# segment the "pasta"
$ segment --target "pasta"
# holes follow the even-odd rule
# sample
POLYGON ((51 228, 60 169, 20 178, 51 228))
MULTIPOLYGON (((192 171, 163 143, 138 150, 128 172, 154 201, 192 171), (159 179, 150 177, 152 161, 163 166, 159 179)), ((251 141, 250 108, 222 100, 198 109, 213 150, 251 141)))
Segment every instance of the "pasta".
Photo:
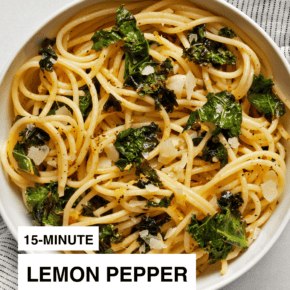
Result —
POLYGON ((221 261, 221 273, 226 274, 229 260, 234 259, 256 239, 263 225, 274 211, 285 184, 285 150, 282 140, 290 139, 280 120, 290 102, 278 86, 271 82, 274 78, 269 62, 263 53, 240 28, 227 19, 201 9, 186 1, 165 0, 160 2, 148 1, 125 4, 126 10, 116 2, 102 2, 79 12, 59 30, 55 42, 46 38, 38 56, 33 57, 20 67, 14 78, 11 91, 16 119, 1 150, 1 161, 10 178, 21 190, 24 202, 38 224, 42 225, 83 226, 101 225, 107 232, 101 237, 100 253, 195 253, 197 261, 197 275, 201 274, 212 262, 221 261), (212 239, 213 232, 203 227, 207 223, 212 223, 217 228, 213 235, 222 244, 216 245, 219 256, 212 252, 210 242, 202 239, 207 235, 212 239), (221 227, 217 220, 226 219, 231 228, 221 227))

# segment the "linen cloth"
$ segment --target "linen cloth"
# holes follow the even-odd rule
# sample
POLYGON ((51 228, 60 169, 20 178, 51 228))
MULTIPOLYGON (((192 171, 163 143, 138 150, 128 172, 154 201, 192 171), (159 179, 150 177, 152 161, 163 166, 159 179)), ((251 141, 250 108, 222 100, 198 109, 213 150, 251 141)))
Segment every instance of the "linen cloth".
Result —
MULTIPOLYGON (((233 5, 250 17, 264 29, 276 43, 280 47, 289 63, 290 61, 290 0, 225 0, 229 3, 233 5)), ((7 228, 0 214, 0 290, 17 290, 17 256, 18 254, 17 243, 7 228)))

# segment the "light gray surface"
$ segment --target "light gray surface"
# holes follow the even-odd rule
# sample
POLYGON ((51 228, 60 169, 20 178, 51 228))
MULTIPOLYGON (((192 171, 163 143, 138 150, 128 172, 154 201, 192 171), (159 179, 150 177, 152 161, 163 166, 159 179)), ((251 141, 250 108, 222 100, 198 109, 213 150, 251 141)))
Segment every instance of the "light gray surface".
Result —
MULTIPOLYGON (((48 17, 60 8, 74 1, 72 0, 52 0, 48 1, 32 0, 0 0, 0 38, 1 42, 0 47, 0 75, 6 63, 13 53, 19 46, 22 41, 28 35, 48 17)), ((278 290, 290 289, 290 223, 288 225, 278 241, 264 258, 251 270, 236 281, 228 286, 223 288, 223 290, 254 290, 261 289, 265 290, 280 289, 278 290)), ((268 2, 274 2, 274 0, 261 0, 261 3, 268 2)), ((2 288, 1 281, 0 277, 0 289, 2 288)))

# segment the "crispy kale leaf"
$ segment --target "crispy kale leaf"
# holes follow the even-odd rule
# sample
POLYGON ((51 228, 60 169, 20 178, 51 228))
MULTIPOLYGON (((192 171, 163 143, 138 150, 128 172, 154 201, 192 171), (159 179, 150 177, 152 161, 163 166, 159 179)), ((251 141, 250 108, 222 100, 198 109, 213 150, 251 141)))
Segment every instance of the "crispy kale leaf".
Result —
POLYGON ((174 196, 174 194, 172 194, 169 198, 167 197, 162 198, 158 203, 151 200, 148 200, 148 201, 145 207, 149 208, 152 207, 162 207, 167 208, 169 207, 174 196))
POLYGON ((82 215, 91 217, 95 217, 94 212, 96 210, 101 207, 105 206, 109 202, 107 201, 101 197, 97 195, 96 195, 86 204, 88 205, 82 205, 83 209, 82 215))
POLYGON ((210 122, 216 125, 220 129, 224 129, 228 131, 229 137, 238 137, 241 133, 242 114, 242 110, 240 104, 236 102, 234 96, 226 91, 224 91, 216 94, 210 93, 206 96, 208 101, 203 107, 198 110, 199 117, 201 122, 210 122))
MULTIPOLYGON (((152 217, 142 216, 141 222, 134 227, 132 231, 133 231, 137 230, 141 232, 141 231, 148 230, 148 237, 153 236, 157 236, 160 232, 161 234, 161 226, 165 223, 169 221, 168 216, 167 214, 163 214, 155 217, 152 217)), ((150 252, 149 240, 151 239, 142 238, 139 236, 137 240, 141 246, 145 243, 145 252, 146 254, 149 250, 150 252)))
POLYGON ((190 44, 190 48, 184 49, 182 57, 194 62, 195 63, 204 66, 210 63, 215 67, 219 69, 221 65, 235 65, 236 61, 236 58, 234 54, 228 50, 224 44, 206 38, 205 24, 197 26, 192 30, 188 31, 188 37, 190 44))
MULTIPOLYGON (((35 221, 40 225, 44 225, 46 224, 56 226, 61 226, 63 217, 62 216, 62 212, 65 206, 69 199, 73 194, 77 190, 66 186, 65 189, 65 195, 59 199, 58 192, 58 183, 51 181, 50 184, 43 185, 35 184, 35 188, 31 187, 26 188, 26 198, 27 204, 32 214, 35 221)), ((75 204, 76 205, 79 200, 77 200, 75 204)))
POLYGON ((218 261, 226 259, 229 253, 234 250, 233 246, 243 249, 247 249, 247 239, 245 233, 245 226, 240 213, 236 207, 240 202, 235 201, 235 198, 231 198, 229 202, 225 203, 224 200, 220 202, 225 206, 221 207, 221 213, 217 213, 212 216, 208 216, 201 221, 197 220, 195 215, 193 215, 190 224, 188 225, 187 230, 198 243, 199 247, 205 251, 209 252, 209 263, 212 264, 218 261))
POLYGON ((228 29, 230 28, 226 27, 219 30, 219 35, 224 37, 231 38, 235 37, 237 36, 234 31, 233 29, 228 29))
POLYGON ((221 92, 216 94, 212 93, 207 94, 207 103, 202 107, 198 110, 191 113, 189 118, 184 128, 184 131, 189 129, 196 124, 198 120, 201 122, 211 122, 218 127, 211 133, 215 135, 219 134, 222 129, 226 133, 228 137, 238 137, 241 133, 242 114, 242 110, 240 104, 236 102, 234 96, 226 91, 221 92))
POLYGON ((17 142, 13 150, 13 156, 17 162, 19 167, 18 166, 18 170, 32 174, 35 174, 39 176, 39 172, 34 163, 32 159, 27 156, 29 148, 32 146, 41 146, 45 145, 45 141, 49 141, 51 136, 41 129, 34 126, 27 126, 27 128, 23 131, 19 133, 19 136, 22 137, 22 140, 17 142))
POLYGON ((152 42, 145 39, 143 34, 136 25, 136 20, 130 12, 123 8, 123 4, 117 11, 116 24, 111 31, 100 31, 95 33, 92 39, 94 42, 93 49, 98 50, 120 40, 124 42, 122 48, 125 52, 125 59, 124 86, 129 87, 133 87, 138 93, 142 97, 148 94, 155 100, 155 106, 156 110, 160 110, 162 105, 168 112, 172 112, 175 106, 178 106, 175 93, 165 88, 165 81, 168 75, 172 70, 173 67, 169 58, 168 58, 162 63, 152 61, 149 52, 149 46, 152 42))
POLYGON ((116 244, 117 244, 123 241, 123 237, 122 236, 118 231, 114 229, 114 225, 108 225, 100 227, 99 238, 100 236, 99 245, 99 250, 97 253, 113 254, 114 252, 111 248, 111 243, 116 244))
POLYGON ((256 109, 265 116, 266 119, 271 122, 273 119, 282 117, 286 113, 286 109, 284 103, 273 93, 272 88, 274 84, 271 79, 265 79, 261 73, 259 76, 254 76, 252 85, 248 92, 248 100, 254 107, 256 109))
MULTIPOLYGON (((214 163, 213 160, 214 157, 218 159, 220 162, 220 167, 223 168, 228 162, 228 154, 227 150, 224 145, 220 142, 218 138, 214 136, 212 136, 208 141, 203 149, 202 153, 203 153, 201 158, 206 161, 209 162, 214 163)), ((198 146, 204 137, 206 133, 207 132, 203 132, 199 137, 193 138, 193 142, 195 146, 198 146)))
POLYGON ((158 133, 161 132, 160 128, 154 123, 152 123, 148 126, 144 126, 136 129, 130 128, 123 131, 118 134, 116 140, 114 144, 117 150, 120 154, 120 159, 114 163, 121 171, 128 170, 130 171, 132 167, 136 166, 136 174, 140 176, 142 174, 149 180, 153 183, 161 185, 161 183, 154 169, 151 168, 147 160, 143 158, 142 152, 149 152, 153 150, 159 143, 158 138, 158 133))
POLYGON ((112 94, 110 94, 108 99, 104 105, 103 110, 103 112, 109 113, 116 112, 121 112, 122 110, 121 102, 116 99, 112 94))
POLYGON ((39 55, 42 55, 42 59, 39 62, 40 67, 42 71, 46 70, 50 72, 54 71, 53 70, 53 65, 56 61, 58 58, 53 48, 53 44, 54 45, 56 40, 54 39, 45 38, 42 44, 42 46, 40 50, 39 51, 39 55))

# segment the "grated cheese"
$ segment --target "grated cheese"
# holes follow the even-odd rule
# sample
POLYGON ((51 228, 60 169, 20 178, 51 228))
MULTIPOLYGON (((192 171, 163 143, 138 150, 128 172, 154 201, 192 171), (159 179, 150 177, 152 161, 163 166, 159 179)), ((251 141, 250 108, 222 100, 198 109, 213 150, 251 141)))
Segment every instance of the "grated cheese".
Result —
MULTIPOLYGON (((55 111, 55 115, 67 116, 72 117, 72 114, 71 113, 66 106, 63 106, 61 107, 57 110, 55 111)), ((66 125, 69 123, 63 121, 59 121, 61 124, 66 125)))
POLYGON ((176 230, 178 228, 174 227, 176 228, 169 228, 167 232, 166 233, 165 238, 164 236, 164 240, 166 240, 172 236, 176 230))
POLYGON ((169 89, 174 91, 178 99, 180 99, 182 94, 183 88, 185 84, 186 78, 186 76, 178 74, 172 76, 167 79, 166 87, 169 89))
POLYGON ((145 67, 142 72, 142 75, 149 75, 154 73, 155 72, 153 67, 149 65, 145 67))
POLYGON ((267 182, 267 181, 271 180, 276 183, 276 185, 279 183, 277 174, 276 174, 274 170, 269 170, 264 176, 263 178, 263 182, 267 182))

